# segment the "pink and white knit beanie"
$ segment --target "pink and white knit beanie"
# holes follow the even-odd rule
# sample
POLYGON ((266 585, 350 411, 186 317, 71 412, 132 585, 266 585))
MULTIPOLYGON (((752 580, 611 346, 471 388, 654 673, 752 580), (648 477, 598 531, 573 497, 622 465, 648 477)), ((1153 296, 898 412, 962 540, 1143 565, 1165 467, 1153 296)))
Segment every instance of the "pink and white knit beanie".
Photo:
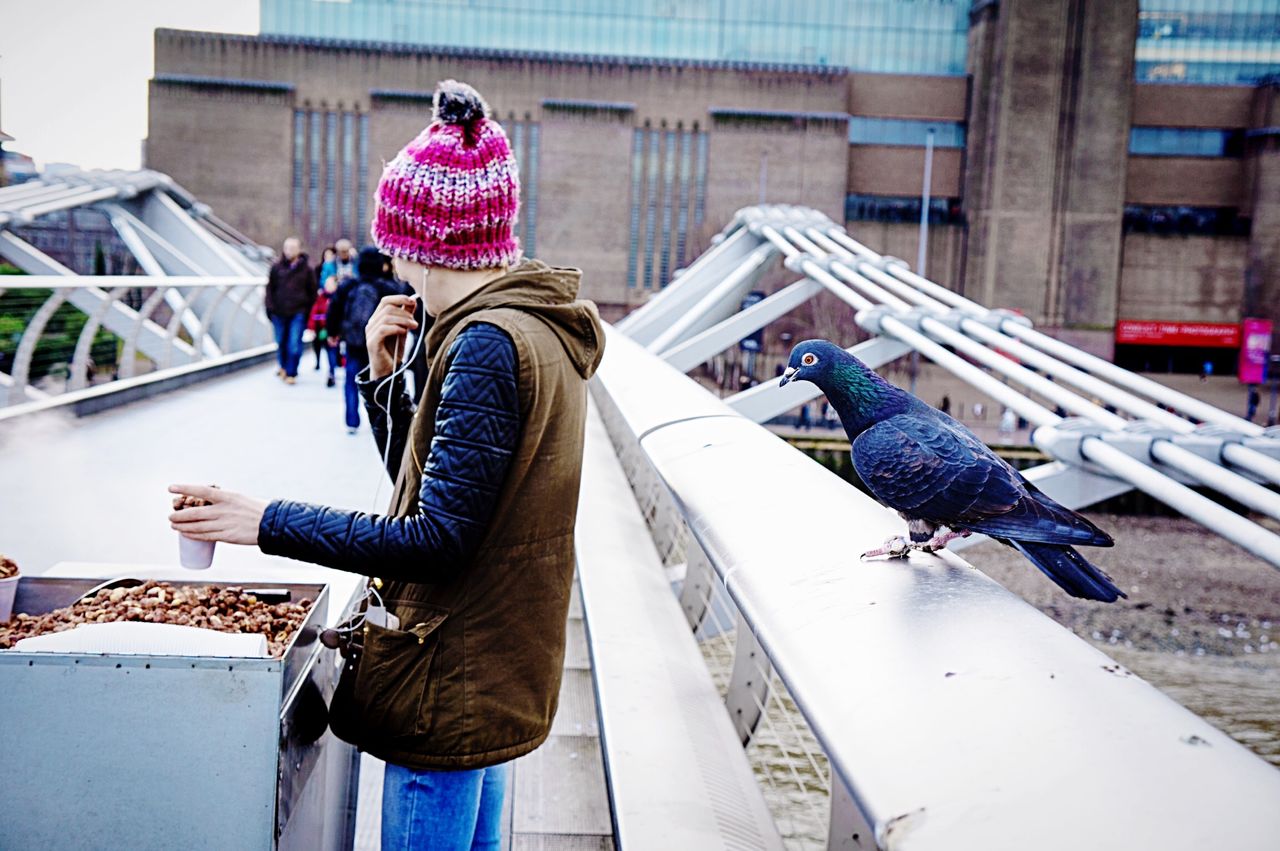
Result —
POLYGON ((450 79, 438 84, 433 103, 433 121, 386 166, 377 187, 372 235, 375 244, 386 254, 427 265, 463 270, 489 269, 516 264, 522 252, 513 232, 519 209, 518 167, 503 129, 488 117, 489 108, 476 90, 465 84, 450 79))

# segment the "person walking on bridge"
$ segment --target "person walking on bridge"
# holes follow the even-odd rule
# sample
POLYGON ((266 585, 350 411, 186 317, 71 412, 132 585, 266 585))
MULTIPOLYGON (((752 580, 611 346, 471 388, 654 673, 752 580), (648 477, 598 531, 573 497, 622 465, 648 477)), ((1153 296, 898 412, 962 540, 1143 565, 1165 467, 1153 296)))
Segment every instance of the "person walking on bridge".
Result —
POLYGON ((594 305, 576 299, 581 272, 523 258, 513 232, 518 210, 517 166, 505 135, 474 88, 449 80, 436 89, 433 122, 386 167, 378 186, 373 234, 376 245, 393 257, 397 276, 411 285, 435 321, 424 337, 430 370, 416 406, 403 388, 403 341, 419 325, 413 318, 414 296, 385 297, 365 330, 370 362, 359 382, 395 487, 388 515, 380 516, 285 500, 265 501, 221 489, 175 484, 171 492, 202 496, 213 504, 171 514, 173 528, 198 539, 257 545, 261 551, 382 578, 372 581, 387 609, 369 608, 330 706, 330 726, 339 737, 386 761, 382 817, 382 848, 451 851, 499 848, 508 762, 534 750, 547 738, 556 708, 565 650, 565 628, 574 568, 574 535, 586 415, 586 383, 603 357, 604 333, 594 305))
POLYGON ((295 384, 303 349, 303 334, 310 309, 316 297, 317 284, 306 254, 302 253, 300 241, 295 237, 288 237, 282 245, 282 257, 270 268, 265 295, 264 306, 273 327, 278 348, 278 365, 277 374, 289 384, 295 384))
POLYGON ((344 391, 346 425, 350 434, 357 433, 360 421, 360 398, 357 386, 357 374, 369 366, 369 357, 365 329, 383 299, 387 296, 406 293, 400 286, 384 276, 385 256, 375 247, 365 247, 359 254, 356 275, 343 281, 338 287, 329 306, 325 327, 331 340, 342 344, 346 355, 344 391))

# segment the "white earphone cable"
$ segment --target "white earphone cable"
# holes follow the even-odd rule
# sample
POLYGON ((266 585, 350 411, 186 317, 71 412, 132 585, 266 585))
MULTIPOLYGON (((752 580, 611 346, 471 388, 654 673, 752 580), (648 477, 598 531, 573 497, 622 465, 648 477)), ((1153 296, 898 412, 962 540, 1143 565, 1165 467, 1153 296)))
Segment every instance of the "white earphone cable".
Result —
MULTIPOLYGON (((381 404, 380 393, 398 376, 411 366, 416 359, 426 335, 421 325, 416 331, 416 338, 411 355, 401 362, 401 338, 397 338, 393 348, 395 367, 392 372, 382 379, 374 389, 374 404, 385 416, 387 438, 385 442, 377 484, 373 497, 370 512, 375 513, 379 510, 378 503, 383 482, 387 477, 393 425, 391 411, 392 404, 389 391, 386 405, 381 404)), ((425 290, 427 270, 423 269, 423 289, 425 290)), ((420 393, 422 388, 415 388, 415 393, 420 393)), ((411 435, 406 435, 406 440, 411 439, 411 435)))

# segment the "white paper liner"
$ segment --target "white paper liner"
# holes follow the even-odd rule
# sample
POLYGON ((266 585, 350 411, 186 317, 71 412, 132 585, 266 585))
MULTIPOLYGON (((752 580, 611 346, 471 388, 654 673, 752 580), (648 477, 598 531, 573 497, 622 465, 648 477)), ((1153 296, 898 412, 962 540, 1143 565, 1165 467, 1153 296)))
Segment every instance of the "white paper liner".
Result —
POLYGON ((140 622, 117 622, 96 624, 82 624, 70 630, 22 639, 12 649, 23 652, 102 653, 131 655, 194 656, 266 658, 269 654, 267 638, 263 634, 230 633, 183 625, 140 622))

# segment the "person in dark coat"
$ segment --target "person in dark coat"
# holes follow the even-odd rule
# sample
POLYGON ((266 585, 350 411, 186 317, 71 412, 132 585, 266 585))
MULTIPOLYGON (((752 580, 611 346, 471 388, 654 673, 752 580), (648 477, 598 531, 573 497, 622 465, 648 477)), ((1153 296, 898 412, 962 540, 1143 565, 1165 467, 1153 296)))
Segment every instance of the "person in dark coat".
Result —
POLYGON ((264 306, 273 327, 278 348, 278 374, 288 384, 295 384, 303 348, 302 339, 309 313, 316 296, 317 284, 306 254, 301 251, 300 241, 294 236, 283 241, 282 256, 271 268, 268 277, 264 306))
POLYGON ((410 291, 386 276, 387 258, 375 247, 365 247, 359 254, 356 264, 356 275, 341 282, 331 299, 326 322, 327 336, 345 346, 346 358, 344 387, 345 405, 345 418, 348 431, 353 434, 358 430, 360 422, 360 396, 356 384, 356 375, 370 364, 364 329, 383 297, 394 295, 407 295, 410 291))

